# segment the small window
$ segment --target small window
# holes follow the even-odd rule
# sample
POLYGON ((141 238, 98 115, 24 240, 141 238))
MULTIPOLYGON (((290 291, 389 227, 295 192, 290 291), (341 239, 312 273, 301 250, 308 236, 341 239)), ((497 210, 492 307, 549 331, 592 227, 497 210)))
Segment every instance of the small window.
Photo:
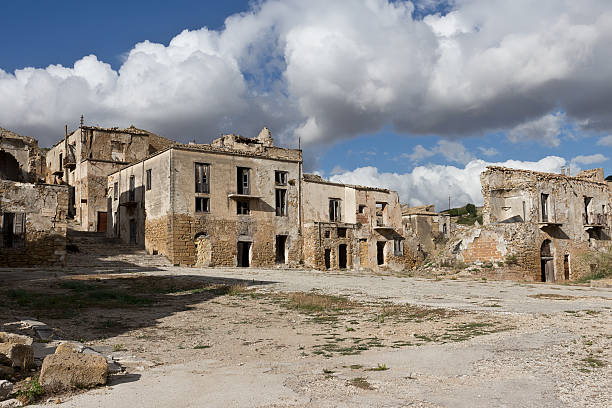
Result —
POLYGON ((548 199, 549 195, 547 194, 542 193, 541 196, 541 221, 543 222, 547 222, 549 214, 548 209, 548 199))
POLYGON ((146 190, 151 190, 152 178, 152 171, 153 170, 149 169, 147 170, 146 171, 146 190))
POLYGON ((208 194, 210 191, 210 168, 209 164, 199 163, 195 163, 195 193, 203 193, 208 194))
POLYGON ((250 195, 250 168, 237 167, 237 193, 239 194, 250 195))
POLYGON ((209 202, 209 198, 207 197, 196 197, 195 200, 195 212, 198 213, 209 213, 210 211, 209 202))
POLYGON ((132 202, 135 201, 135 176, 133 175, 131 175, 129 179, 129 200, 127 200, 132 202))
POLYGON ((395 239, 394 242, 394 255, 397 256, 403 256, 403 240, 397 239, 395 239))
POLYGON ((276 216, 287 216, 287 190, 283 189, 276 189, 276 216))
POLYGON ((278 185, 283 186, 287 185, 288 172, 284 171, 275 171, 275 184, 278 185))
POLYGON ((366 209, 366 205, 359 205, 358 210, 358 211, 360 214, 364 214, 366 209))
POLYGON ((324 238, 330 238, 330 232, 329 230, 325 230, 324 233, 324 238))
POLYGON ((26 213, 13 213, 7 212, 0 215, 0 230, 3 234, 0 238, 0 247, 9 248, 20 248, 25 246, 26 224, 26 213))
POLYGON ((337 234, 338 238, 346 238, 346 234, 347 230, 346 228, 338 228, 337 230, 337 234))
POLYGON ((341 215, 340 200, 338 199, 330 199, 329 202, 329 213, 330 221, 335 222, 340 221, 341 219, 341 215))
POLYGON ((242 215, 248 215, 250 214, 250 210, 249 201, 247 200, 238 200, 237 203, 237 214, 242 215))
POLYGON ((113 187, 113 199, 116 201, 118 198, 118 182, 114 182, 113 187))

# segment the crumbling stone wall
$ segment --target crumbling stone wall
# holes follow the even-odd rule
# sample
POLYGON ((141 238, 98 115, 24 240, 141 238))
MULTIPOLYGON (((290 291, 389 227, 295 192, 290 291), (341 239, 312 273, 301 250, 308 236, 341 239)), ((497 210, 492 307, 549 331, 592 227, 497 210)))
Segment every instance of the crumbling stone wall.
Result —
POLYGON ((38 141, 30 137, 22 136, 14 132, 0 128, 0 179, 10 179, 14 181, 29 182, 33 183, 44 180, 46 171, 45 166, 45 152, 38 147, 38 141), (6 177, 8 168, 13 160, 18 167, 16 177, 6 177))
POLYGON ((55 265, 60 266, 65 264, 66 246, 66 216, 68 201, 68 194, 67 187, 41 184, 34 184, 0 180, 0 224, 5 213, 25 214, 25 240, 23 246, 7 248, 0 244, 0 267, 24 267, 40 265, 55 265))
POLYGON ((550 241, 551 254, 554 270, 554 280, 565 280, 569 273, 569 280, 578 279, 591 271, 585 259, 588 253, 606 248, 610 245, 610 214, 611 192, 603 177, 603 172, 597 169, 581 173, 576 177, 522 170, 517 170, 492 166, 482 173, 481 180, 484 199, 483 218, 484 225, 465 229, 456 239, 451 241, 447 249, 460 260, 467 262, 479 262, 510 261, 522 269, 527 279, 537 281, 542 279, 541 249, 545 241, 550 241))

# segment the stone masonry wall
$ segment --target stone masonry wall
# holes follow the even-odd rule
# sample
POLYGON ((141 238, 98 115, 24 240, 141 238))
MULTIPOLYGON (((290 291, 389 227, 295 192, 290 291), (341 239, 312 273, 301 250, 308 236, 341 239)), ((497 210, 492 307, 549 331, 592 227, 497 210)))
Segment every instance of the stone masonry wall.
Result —
POLYGON ((68 186, 55 186, 43 184, 36 184, 22 183, 0 180, 0 218, 4 212, 13 213, 25 213, 26 220, 24 245, 22 247, 0 248, 0 267, 25 267, 43 265, 61 266, 65 264, 66 246, 66 218, 68 203, 68 186))

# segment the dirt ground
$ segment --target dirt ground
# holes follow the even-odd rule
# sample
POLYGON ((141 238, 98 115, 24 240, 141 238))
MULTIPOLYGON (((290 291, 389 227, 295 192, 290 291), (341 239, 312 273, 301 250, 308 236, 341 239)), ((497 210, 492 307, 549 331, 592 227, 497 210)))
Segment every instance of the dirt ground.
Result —
POLYGON ((108 386, 61 398, 61 407, 354 407, 608 407, 612 405, 612 290, 603 288, 464 279, 448 280, 372 275, 355 272, 337 273, 299 270, 209 269, 150 265, 146 267, 70 268, 63 270, 0 270, 4 302, 0 306, 0 330, 19 332, 18 322, 28 318, 42 321, 54 329, 54 341, 37 344, 37 358, 52 351, 60 338, 79 341, 117 360, 125 371, 112 376, 108 386))

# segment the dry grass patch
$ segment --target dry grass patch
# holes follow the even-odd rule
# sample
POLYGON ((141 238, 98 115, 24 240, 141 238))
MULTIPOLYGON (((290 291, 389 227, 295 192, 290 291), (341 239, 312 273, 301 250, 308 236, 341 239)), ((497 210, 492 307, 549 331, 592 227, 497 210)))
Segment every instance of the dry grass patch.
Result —
POLYGON ((347 385, 351 385, 361 389, 368 390, 374 390, 375 388, 369 383, 365 377, 357 377, 352 379, 347 382, 347 385))
POLYGON ((554 293, 541 293, 543 294, 528 295, 528 297, 533 298, 539 299, 554 300, 574 300, 579 298, 580 297, 566 295, 562 295, 554 293))
POLYGON ((360 306, 359 304, 351 301, 343 297, 338 296, 324 295, 313 293, 296 292, 287 294, 288 304, 289 308, 304 312, 338 312, 344 310, 351 309, 360 306))

